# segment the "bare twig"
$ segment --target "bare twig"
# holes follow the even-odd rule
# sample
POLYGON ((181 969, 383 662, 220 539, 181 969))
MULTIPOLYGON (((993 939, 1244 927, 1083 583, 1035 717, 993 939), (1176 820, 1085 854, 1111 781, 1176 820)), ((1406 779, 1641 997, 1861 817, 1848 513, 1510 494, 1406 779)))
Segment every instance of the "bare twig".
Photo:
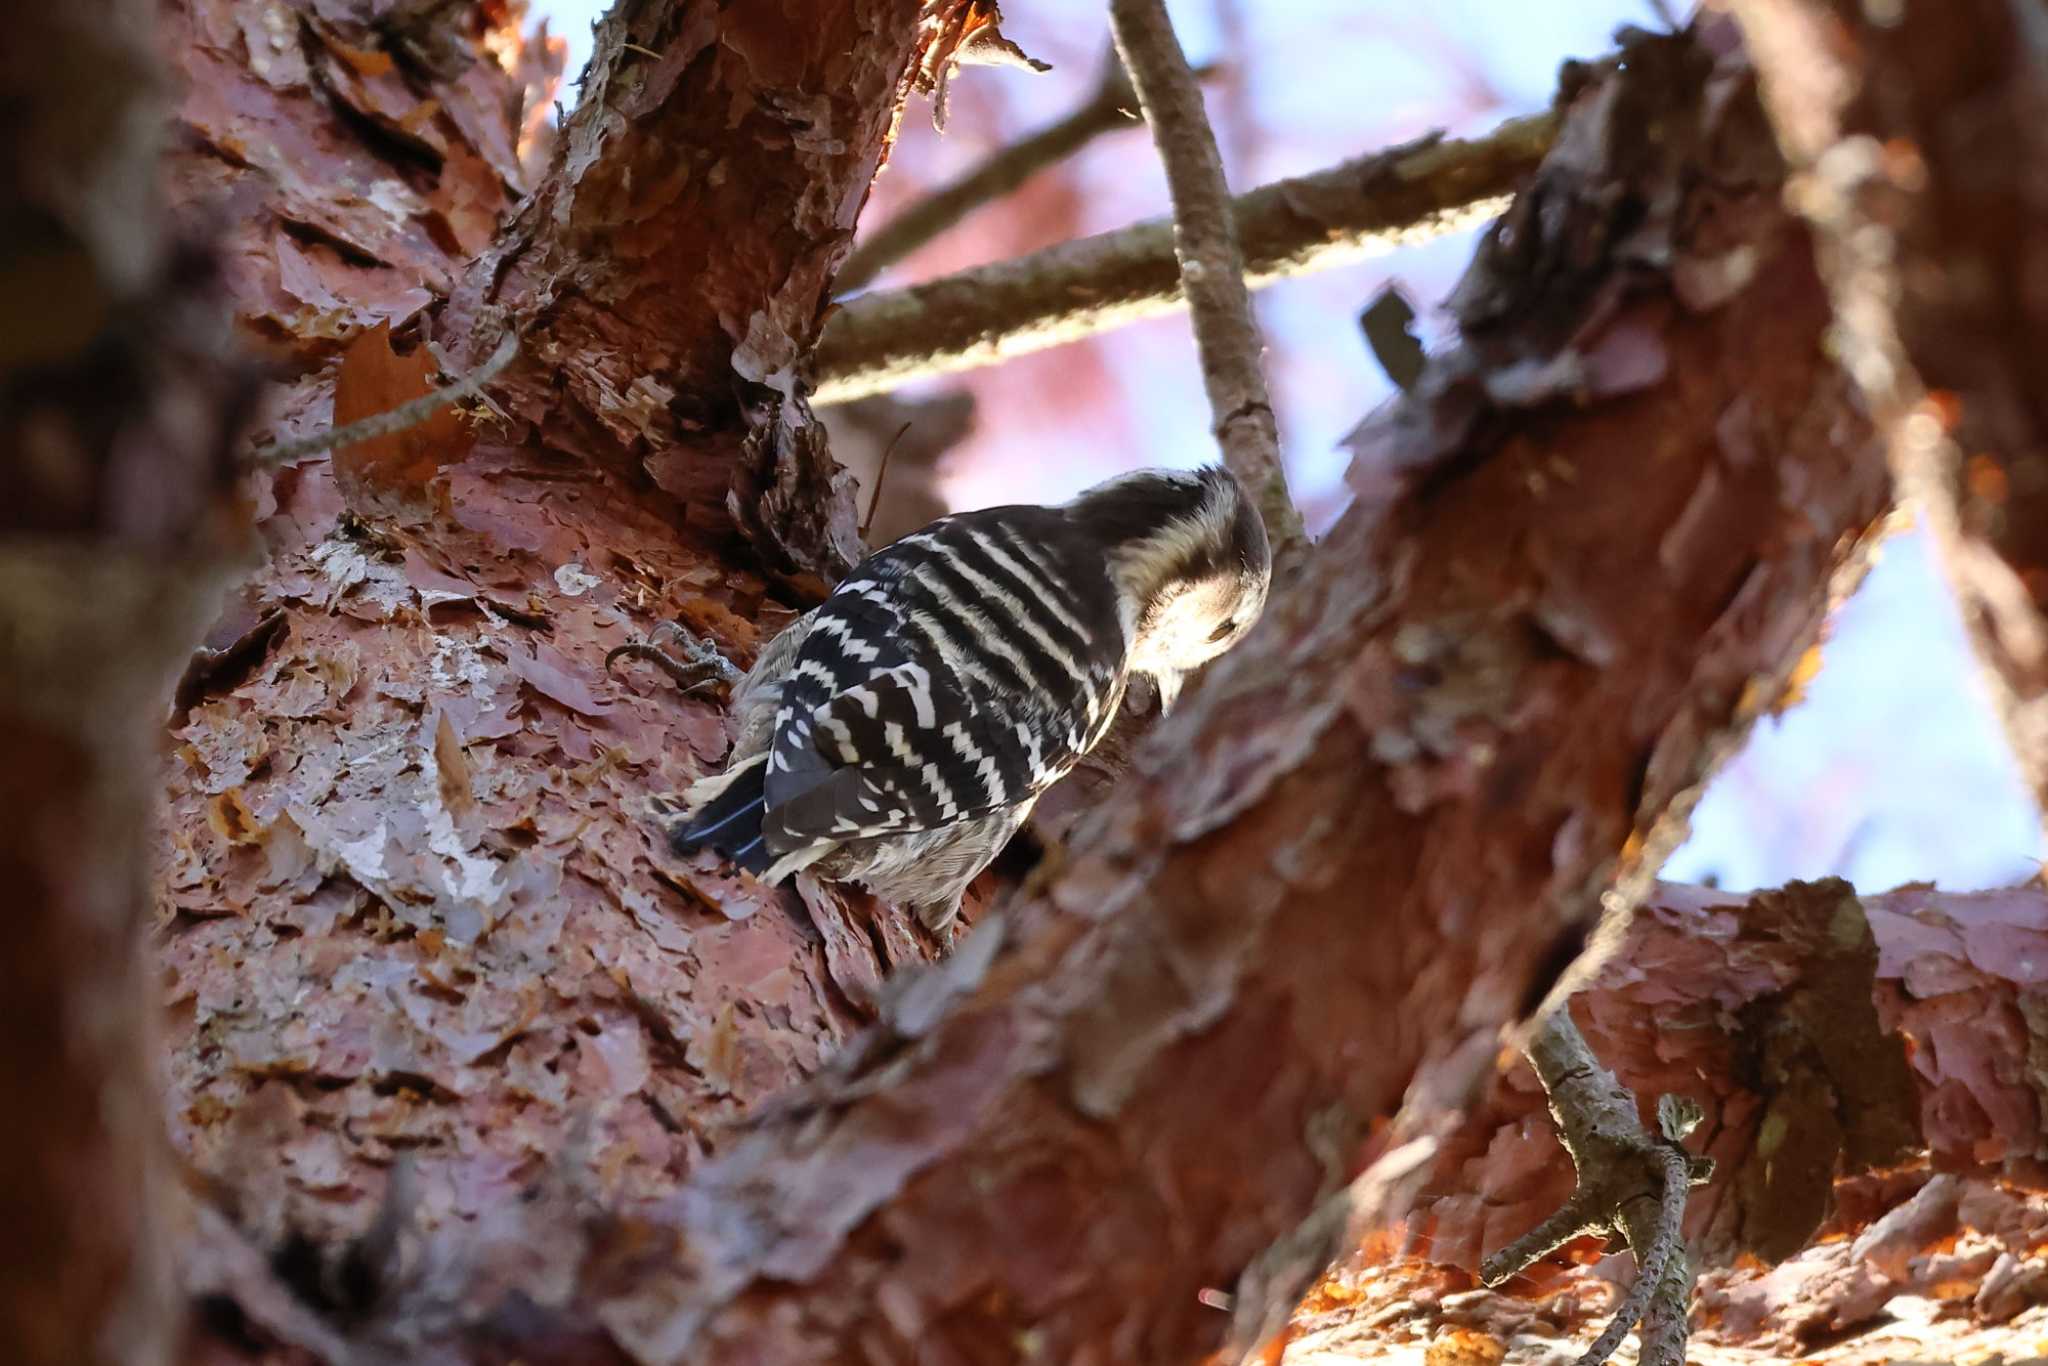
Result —
MULTIPOLYGON (((1101 80, 1086 102, 1058 121, 990 154, 965 174, 912 203, 854 250, 835 278, 835 289, 842 294, 857 290, 980 207, 1013 192, 1035 173, 1070 157, 1098 137, 1131 125, 1137 100, 1118 56, 1112 51, 1107 55, 1101 80)), ((1196 70, 1197 80, 1211 74, 1216 67, 1206 65, 1196 70)))
POLYGON ((1276 549, 1303 541, 1302 523, 1287 490, 1275 419, 1261 364, 1263 341, 1252 312, 1244 258, 1221 161, 1199 87, 1173 30, 1163 0, 1111 0, 1112 32, 1159 151, 1173 206, 1175 247, 1223 462, 1256 498, 1276 549))
POLYGON ((279 463, 409 429, 422 423, 444 407, 478 395, 482 387, 503 371, 520 352, 518 331, 511 329, 483 364, 448 384, 395 407, 346 425, 292 441, 256 448, 252 457, 263 463, 279 463))
MULTIPOLYGON (((1155 219, 898 290, 873 293, 849 301, 828 320, 810 368, 816 404, 842 403, 891 390, 913 380, 990 365, 1177 310, 1185 301, 1169 219, 1155 219)), ((1510 121, 1480 140, 1448 140, 1434 136, 1347 162, 1321 172, 1263 186, 1231 201, 1250 286, 1327 268, 1477 225, 1499 214, 1551 144, 1556 122, 1546 115, 1510 121)))
POLYGON ((1607 1328, 1580 1359, 1579 1366, 1596 1366, 1614 1353, 1630 1329, 1643 1322, 1641 1366, 1683 1366, 1692 1271, 1682 1245, 1681 1224, 1688 1189, 1708 1179, 1712 1164, 1687 1154, 1677 1143, 1697 1118, 1669 1096, 1660 1105, 1661 1136, 1646 1132, 1639 1121, 1634 1097, 1599 1063, 1564 1006, 1552 1011, 1530 1044, 1528 1055, 1543 1085, 1563 1143, 1577 1171, 1577 1186, 1563 1207, 1537 1227, 1485 1259, 1480 1270, 1485 1285, 1497 1285, 1577 1237, 1620 1230, 1639 1264, 1637 1278, 1607 1328))
POLYGON ((878 464, 866 514, 859 527, 859 535, 865 544, 878 510, 891 456, 896 447, 913 424, 906 420, 883 448, 878 464))

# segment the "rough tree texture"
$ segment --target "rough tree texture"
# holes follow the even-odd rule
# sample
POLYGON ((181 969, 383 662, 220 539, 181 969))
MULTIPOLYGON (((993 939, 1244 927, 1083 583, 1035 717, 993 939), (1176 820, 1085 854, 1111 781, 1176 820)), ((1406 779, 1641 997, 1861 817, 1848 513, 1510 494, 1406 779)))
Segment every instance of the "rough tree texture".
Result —
POLYGON ((300 366, 320 359, 368 325, 403 322, 454 286, 473 257, 495 241, 501 219, 536 181, 551 139, 548 102, 562 65, 561 44, 522 35, 523 4, 502 0, 448 7, 364 0, 167 0, 160 9, 161 45, 180 81, 179 137, 168 150, 165 180, 175 200, 219 227, 238 320, 250 337, 300 366))
MULTIPOLYGON (((775 389, 783 339, 810 335, 830 272, 910 69, 929 70, 948 30, 932 8, 783 3, 778 21, 837 36, 761 58, 744 6, 646 5, 602 41, 609 62, 541 197, 461 284, 439 334, 487 352, 494 306, 531 329, 526 357, 434 517, 396 532, 351 521, 325 461, 257 482, 270 562, 226 619, 176 713, 161 891, 173 1136, 198 1191, 181 1268, 214 1345, 340 1360, 352 1339, 420 1360, 673 1360, 708 1308, 727 1360, 1006 1359, 1164 1359, 1214 1341, 1223 1318, 1194 1304, 1348 1172, 1428 1051, 1492 1057, 1494 1032, 1583 930, 1591 892, 1654 863, 1655 820, 1690 790, 1711 750, 1770 702, 1817 621, 1828 578, 1885 501, 1876 451, 1819 346, 1827 309, 1739 67, 1657 42, 1580 92, 1552 165, 1460 294, 1470 341, 1360 441, 1365 505, 1341 527, 1320 570, 1149 753, 1129 796, 1017 913, 1025 946, 990 963, 985 939, 889 1005, 890 1023, 802 1099, 756 1109, 847 1037, 884 966, 923 956, 898 919, 812 897, 807 912, 665 853, 638 808, 722 754, 716 711, 652 675, 606 680, 603 650, 677 613, 741 661, 788 613, 715 535, 741 442, 733 373, 775 389), (657 234, 693 241, 716 278, 669 268, 657 234), (601 277, 578 274, 575 252, 615 253, 601 277), (736 115, 714 121, 692 100, 709 89, 736 115), (730 186, 758 174, 775 211, 730 186)), ((317 124, 395 167, 401 153, 311 85, 277 120, 317 124)), ((350 245, 334 297, 370 322, 402 267, 350 245)), ((526 77, 481 65, 512 147, 529 111, 526 77)), ((244 318, 279 317, 261 269, 236 277, 244 318)), ((395 65, 416 114, 444 77, 411 57, 395 65)), ((326 378, 293 391, 288 429, 323 420, 326 378)), ((439 204, 456 157, 398 177, 439 204)), ((456 30, 481 48, 496 21, 456 30)))
POLYGON ((1543 177, 1488 245, 1458 299, 1469 340, 1358 443, 1369 499, 1335 530, 1309 574, 1143 754, 1132 780, 1012 911, 1013 951, 988 930, 895 999, 889 1024, 692 1181, 659 1219, 622 1219, 600 1230, 584 1283, 607 1326, 639 1359, 664 1361, 1177 1360, 1215 1344, 1224 1319, 1197 1302, 1349 1173, 1367 1124, 1390 1111, 1433 1050, 1493 1056, 1493 1039, 1585 932, 1593 893, 1659 843, 1650 827, 1694 786, 1712 749, 1771 700, 1819 623, 1829 579, 1887 503, 1881 456, 1821 347, 1828 311, 1803 232, 1780 208, 1778 163, 1740 58, 1679 40, 1643 40, 1623 71, 1587 73, 1543 177))
POLYGON ((700 421, 729 409, 733 372, 760 382, 790 368, 816 330, 832 268, 850 243, 854 222, 884 155, 920 22, 953 6, 916 0, 778 0, 754 4, 668 3, 619 6, 599 27, 600 47, 578 105, 562 134, 556 171, 476 267, 461 304, 492 304, 524 314, 545 312, 535 346, 560 369, 565 392, 623 441, 673 439, 675 426, 649 428, 650 385, 680 396, 700 421))
MULTIPOLYGON (((1940 1170, 2041 1184, 2048 1171, 2048 896, 2037 886, 1964 896, 1909 889, 1860 901, 1843 882, 1821 882, 1748 897, 1665 886, 1636 917, 1617 955, 1573 1005, 1587 1039, 1652 1116, 1657 1094, 1681 1093, 1700 1101, 1707 1119, 1689 1146, 1716 1159, 1717 1175, 1688 1205, 1688 1245, 1705 1263, 1732 1263, 1744 1252, 1775 1262, 1801 1250, 1829 1213, 1827 1191, 1834 1175, 1887 1167, 1924 1151, 1940 1170)), ((1410 1248, 1467 1268, 1547 1215, 1572 1189, 1571 1164, 1552 1137, 1540 1087, 1525 1064, 1497 1079, 1456 1139, 1446 1144, 1408 1230, 1410 1248)))
POLYGON ((2048 49, 2039 6, 1991 0, 1873 6, 1854 0, 1740 0, 1734 5, 1752 39, 1779 134, 1797 163, 1796 201, 1815 223, 1841 318, 1844 358, 1891 425, 1902 483, 1928 513, 2019 759, 2038 796, 2048 802, 2048 352, 2040 344, 2048 318, 2048 49))
POLYGON ((148 810, 162 701, 210 612, 237 545, 229 439, 251 385, 222 345, 215 261, 201 244, 166 233, 154 173, 164 115, 146 4, 91 0, 13 10, 0 23, 0 357, 0 755, 0 886, 6 887, 8 948, 0 960, 0 1089, 11 1101, 1 1136, 0 1340, 11 1363, 151 1366, 168 1358, 177 1324, 165 1238, 165 1167, 151 1079, 155 1041, 154 975, 139 952, 147 913, 148 810))
POLYGON ((927 64, 951 61, 957 11, 972 11, 970 0, 795 0, 737 5, 696 2, 619 6, 603 21, 584 97, 563 132, 555 171, 493 248, 477 261, 443 322, 465 335, 470 363, 489 353, 508 316, 539 361, 501 400, 542 442, 623 468, 645 458, 647 472, 704 527, 739 525, 775 568, 833 578, 859 558, 850 480, 835 470, 795 386, 796 364, 822 324, 832 270, 845 253, 909 85, 927 64))
MULTIPOLYGON (((722 722, 711 698, 681 699, 658 673, 605 677, 604 651, 678 615, 740 662, 790 617, 717 533, 742 427, 729 355, 757 354, 769 329, 807 337, 903 95, 944 50, 950 5, 820 3, 773 7, 646 3, 604 36, 597 84, 565 132, 537 203, 485 255, 501 312, 529 329, 519 371, 464 423, 467 458, 433 477, 422 515, 397 523, 352 517, 328 460, 260 473, 249 486, 268 559, 218 623, 171 716, 157 895, 171 1136, 198 1198, 186 1217, 183 1289, 209 1309, 199 1341, 296 1347, 339 1361, 349 1339, 417 1361, 410 1338, 497 1311, 507 1283, 542 1301, 573 1253, 518 1240, 531 1207, 626 1207, 674 1189, 736 1115, 805 1074, 853 1029, 886 967, 931 952, 893 913, 867 925, 831 901, 824 944, 800 906, 667 854, 642 805, 723 757, 722 722), (715 496, 685 505, 650 487, 633 456, 650 453, 656 476, 682 470, 715 496), (602 280, 570 271, 569 244, 611 254, 602 280)), ((277 336, 300 364, 318 360, 334 336, 405 316, 450 287, 461 297, 432 328, 454 354, 499 335, 460 269, 515 201, 547 59, 500 6, 309 3, 298 10, 250 2, 166 10, 192 142, 169 167, 185 203, 232 207, 233 309, 251 333, 277 336)), ((286 390, 274 405, 284 436, 326 424, 333 368, 286 390)))
MULTIPOLYGON (((1687 1249, 1704 1268, 1688 1359, 1702 1365, 1797 1358, 1835 1363, 1975 1359, 1990 1350, 2025 1356, 2048 1330, 2048 1125, 2048 897, 2038 885, 1962 896, 1917 887, 1859 900, 1844 882, 1828 881, 1747 896, 1662 885, 1638 913, 1616 955, 1573 1006, 1599 1057, 1636 1093, 1647 1124, 1661 1093, 1698 1100, 1706 1119, 1688 1146, 1715 1158, 1717 1174, 1687 1205, 1687 1249)), ((1589 1238, 1492 1293, 1476 1286, 1479 1259, 1551 1213, 1572 1191, 1573 1172, 1526 1061, 1499 1075, 1444 1144, 1407 1218, 1375 1231, 1303 1303, 1287 1359, 1291 1366, 1322 1366, 1369 1352, 1377 1359, 1495 1363, 1548 1361, 1587 1345, 1634 1269, 1589 1238)))

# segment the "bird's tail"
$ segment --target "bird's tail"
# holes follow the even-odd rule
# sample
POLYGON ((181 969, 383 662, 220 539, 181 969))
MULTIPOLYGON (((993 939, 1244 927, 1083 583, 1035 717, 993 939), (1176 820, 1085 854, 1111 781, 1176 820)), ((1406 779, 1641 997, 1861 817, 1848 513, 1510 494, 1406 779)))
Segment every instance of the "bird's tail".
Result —
POLYGON ((679 853, 688 853, 710 846, 744 869, 759 876, 773 861, 764 839, 766 752, 720 775, 694 783, 687 795, 695 808, 689 817, 670 832, 671 845, 679 853))

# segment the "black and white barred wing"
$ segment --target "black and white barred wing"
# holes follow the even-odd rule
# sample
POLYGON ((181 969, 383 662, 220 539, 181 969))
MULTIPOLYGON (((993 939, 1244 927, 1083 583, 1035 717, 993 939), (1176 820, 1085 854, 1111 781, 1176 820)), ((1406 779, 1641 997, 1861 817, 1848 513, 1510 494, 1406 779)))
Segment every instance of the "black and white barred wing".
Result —
POLYGON ((1045 508, 999 508, 943 520, 871 558, 822 605, 785 688, 765 777, 768 843, 783 854, 820 842, 934 829, 1032 800, 1067 771, 1106 728, 1121 694, 1122 637, 1106 572, 1085 562, 1064 566, 1043 542, 1045 508))

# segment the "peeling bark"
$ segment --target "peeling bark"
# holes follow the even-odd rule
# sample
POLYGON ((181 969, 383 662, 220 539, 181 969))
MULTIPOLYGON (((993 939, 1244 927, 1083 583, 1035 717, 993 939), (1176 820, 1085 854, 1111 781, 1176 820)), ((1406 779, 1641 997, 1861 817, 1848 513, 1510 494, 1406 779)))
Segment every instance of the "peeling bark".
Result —
POLYGON ((318 363, 356 333, 379 322, 402 324, 454 286, 471 259, 495 240, 501 218, 535 183, 553 142, 546 116, 563 60, 563 45, 523 35, 520 6, 501 3, 455 5, 435 25, 406 22, 419 5, 345 5, 309 0, 169 0, 160 10, 161 49, 179 81, 178 138, 166 155, 163 178, 175 202, 219 226, 227 279, 245 337, 297 369, 318 363))
MULTIPOLYGON (((759 402, 770 391, 800 408, 794 389, 798 357, 809 347, 825 314, 832 271, 850 247, 854 224, 934 33, 950 12, 965 7, 953 0, 781 0, 773 4, 719 5, 704 0, 620 7, 605 18, 580 102, 562 132, 553 169, 516 219, 470 269, 443 322, 465 335, 475 363, 489 347, 490 316, 500 312, 535 330, 534 352, 546 359, 535 383, 513 387, 505 407, 530 423, 542 441, 588 448, 595 441, 627 455, 657 454, 649 469, 658 484, 715 521, 725 514, 731 436, 762 424, 741 422, 741 401, 759 402)), ((851 540, 851 486, 842 481, 824 507, 851 540)))
MULTIPOLYGON (((725 506, 751 405, 815 331, 828 277, 906 86, 931 65, 935 4, 641 5, 605 33, 599 75, 539 197, 459 285, 434 330, 451 348, 490 349, 490 308, 532 331, 437 519, 399 529, 349 519, 325 461, 255 479, 269 562, 224 620, 175 720, 159 892, 173 1142, 199 1190, 180 1267, 188 1296, 234 1307, 237 1338, 278 1359, 370 1349, 416 1362, 669 1360, 1168 1359, 1214 1343, 1225 1321, 1196 1303, 1344 1177, 1428 1058, 1483 1043, 1545 988, 1611 880, 1639 887, 1711 757, 1774 700, 1887 491, 1869 433, 1820 345, 1828 309, 1737 57, 1654 39, 1576 87, 1556 153, 1460 292, 1467 340, 1359 438, 1361 502, 1294 594, 1140 757, 1131 788, 1054 859, 1024 902, 938 969, 883 990, 884 1022, 799 1093, 787 1088, 856 1035, 882 973, 930 951, 885 907, 797 902, 667 851, 643 804, 718 761, 724 737, 712 706, 601 667, 607 650, 673 616, 743 663, 795 606, 736 561, 725 506), (788 22, 818 37, 769 59, 750 25, 788 22)), ((318 426, 329 380, 295 387, 282 426, 318 426)))
POLYGON ((1339 525, 1300 585, 1140 755, 1131 783, 1079 833, 1002 931, 988 927, 935 973, 902 986, 885 1026, 688 1185, 661 1218, 627 1220, 604 1240, 615 1252, 588 1284, 608 1325, 642 1360, 1175 1359, 1215 1345, 1225 1320, 1197 1304, 1349 1172, 1365 1127, 1390 1111, 1429 1054, 1500 1027, 1549 985, 1540 966, 1584 935, 1595 891, 1640 869, 1717 746, 1772 699, 1819 621, 1830 578, 1887 503, 1880 455, 1820 345, 1828 311, 1803 234, 1778 205, 1777 163, 1738 56, 1647 38, 1578 90, 1546 173, 1488 245, 1460 297, 1469 340, 1360 440, 1363 481, 1382 492, 1339 525))
MULTIPOLYGON (((1659 1093, 1681 1094, 1701 1104, 1706 1118, 1692 1146, 1716 1161, 1716 1175, 1688 1206, 1690 1250, 1707 1265, 1730 1265, 1750 1255, 1776 1263, 1800 1251, 1837 1212, 1829 1193, 1837 1181, 1926 1154, 1938 1171, 2039 1186, 2048 1181, 2048 1084, 2043 981, 2048 979, 2048 894, 2036 885, 1967 895, 1912 888, 1860 900, 1841 882, 1827 881, 1746 896, 1661 886, 1637 915, 1612 961, 1572 1004, 1594 1051, 1636 1095, 1647 1118, 1659 1093)), ((1525 1065, 1496 1078, 1442 1154, 1402 1233, 1407 1250, 1465 1269, 1548 1214, 1571 1191, 1571 1166, 1550 1134, 1541 1090, 1525 1065)))
POLYGON ((1795 201, 1814 223, 1837 304, 1844 357, 1890 430, 1902 488, 1928 517, 2024 774, 2048 806, 2048 356, 2039 343, 2048 322, 2048 196, 2040 169, 2048 157, 2048 25, 2036 6, 1974 0, 1945 5, 1865 5, 1846 0, 1738 0, 1734 7, 1752 38, 1779 135, 1796 163, 1795 201))
MULTIPOLYGON (((267 553, 188 671, 174 716, 156 884, 172 1143, 200 1200, 183 1214, 178 1272, 187 1298, 217 1308, 200 1339, 340 1361, 350 1350, 425 1362, 451 1323, 476 1323, 483 1358, 514 1341, 524 1359, 612 1360, 601 1331, 544 1288, 574 1267, 574 1245, 523 1242, 538 1213, 637 1207, 672 1191, 747 1109, 809 1072, 865 1018, 858 985, 931 951, 884 910, 826 956, 800 904, 668 852, 644 805, 716 763, 725 741, 715 708, 636 672, 604 673, 606 651, 675 618, 741 662, 792 615, 731 539, 724 500, 748 441, 743 409, 774 389, 743 390, 729 357, 755 315, 801 330, 823 305, 824 275, 884 148, 904 82, 875 76, 922 66, 945 6, 784 6, 817 44, 765 60, 752 7, 650 4, 606 38, 610 65, 651 62, 623 40, 694 56, 654 79, 614 72, 565 136, 546 194, 566 214, 518 219, 503 239, 501 314, 530 329, 517 368, 462 419, 470 453, 438 474, 431 512, 401 525, 350 515, 329 459, 286 463, 247 482, 267 553), (588 234, 622 272, 665 231, 684 232, 736 293, 778 282, 730 333, 725 298, 681 264, 629 301, 566 288, 529 318, 545 262, 568 260, 558 234, 588 234), (775 222, 751 175, 803 197, 775 222), (692 165, 695 205, 659 176, 692 165)), ((172 40, 210 24, 190 50, 185 115, 208 141, 170 166, 188 204, 229 173, 265 230, 301 240, 319 176, 340 220, 319 220, 345 271, 327 278, 336 298, 368 300, 339 329, 395 317, 459 368, 465 345, 495 346, 459 269, 478 244, 440 232, 432 209, 474 192, 467 153, 432 162, 288 61, 332 48, 316 14, 253 4, 169 13, 172 40), (378 294, 394 273, 425 291, 458 290, 440 313, 378 294)), ((505 13, 454 5, 418 28, 345 29, 346 64, 401 83, 385 104, 454 119, 466 147, 516 147, 532 55, 501 65, 505 13), (464 124, 468 95, 498 122, 464 124)), ((327 316, 282 303, 264 271, 237 267, 226 279, 246 326, 292 333, 299 364, 321 357, 327 316)), ((333 371, 294 383, 273 402, 275 436, 306 437, 328 425, 333 371)), ((774 489, 791 470, 772 451, 748 472, 774 489)), ((511 203, 509 171, 488 182, 491 221, 511 203)), ((801 488, 790 518, 830 508, 801 488)))

